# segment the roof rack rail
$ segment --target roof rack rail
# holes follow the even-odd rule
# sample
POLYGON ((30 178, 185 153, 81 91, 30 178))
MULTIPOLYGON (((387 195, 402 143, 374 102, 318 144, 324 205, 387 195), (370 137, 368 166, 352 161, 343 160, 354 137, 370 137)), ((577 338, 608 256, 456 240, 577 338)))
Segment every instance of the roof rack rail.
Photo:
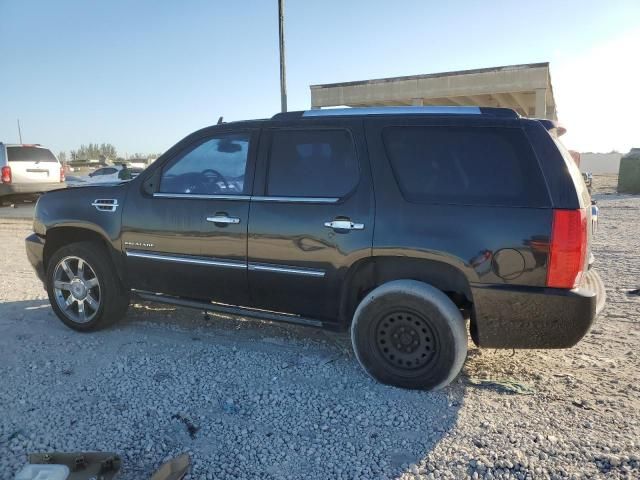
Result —
POLYGON ((274 120, 280 120, 300 118, 319 117, 346 116, 366 116, 389 115, 485 115, 512 118, 520 118, 519 114, 514 110, 506 108, 483 107, 471 106, 389 106, 385 107, 364 107, 315 109, 295 112, 288 112, 275 114, 272 118, 274 120))

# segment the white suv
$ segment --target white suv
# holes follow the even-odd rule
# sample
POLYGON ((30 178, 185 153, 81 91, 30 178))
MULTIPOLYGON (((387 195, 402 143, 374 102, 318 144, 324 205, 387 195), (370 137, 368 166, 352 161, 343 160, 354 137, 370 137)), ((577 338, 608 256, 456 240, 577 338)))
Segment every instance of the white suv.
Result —
POLYGON ((0 143, 0 203, 10 197, 37 194, 66 186, 64 170, 58 160, 50 150, 39 145, 7 144, 0 143))

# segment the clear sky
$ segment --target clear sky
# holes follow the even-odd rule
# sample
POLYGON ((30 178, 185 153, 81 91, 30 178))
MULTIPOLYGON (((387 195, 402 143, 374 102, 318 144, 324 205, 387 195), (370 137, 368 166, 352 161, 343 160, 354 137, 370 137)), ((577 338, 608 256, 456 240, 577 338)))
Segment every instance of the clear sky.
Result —
MULTIPOLYGON (((24 142, 43 143, 56 152, 76 148, 82 143, 112 142, 120 153, 162 152, 191 131, 216 122, 221 114, 227 120, 268 117, 279 111, 277 0, 172 0, 0 0, 0 141, 17 142, 16 117, 21 119, 24 142)), ((289 109, 307 109, 310 104, 309 84, 315 84, 545 61, 549 61, 561 121, 568 127, 567 146, 582 151, 626 151, 632 146, 640 146, 640 1, 496 1, 484 0, 450 1, 404 0, 286 0, 286 27, 289 109)))

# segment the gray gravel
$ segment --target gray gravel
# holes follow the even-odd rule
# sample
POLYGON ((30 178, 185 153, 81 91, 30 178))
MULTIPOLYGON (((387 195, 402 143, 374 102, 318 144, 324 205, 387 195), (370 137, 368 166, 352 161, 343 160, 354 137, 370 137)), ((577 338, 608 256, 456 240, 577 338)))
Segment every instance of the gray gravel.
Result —
MULTIPOLYGON (((0 219, 0 237, 4 265, 0 286, 0 479, 10 479, 26 460, 27 452, 50 450, 106 450, 119 452, 124 460, 123 479, 146 479, 164 459, 189 451, 194 463, 191 478, 261 478, 265 479, 364 478, 640 478, 640 389, 638 385, 640 334, 640 297, 626 294, 640 285, 640 198, 600 194, 601 224, 595 248, 599 270, 609 292, 609 306, 590 334, 575 349, 560 351, 494 351, 471 348, 464 372, 451 387, 436 393, 405 391, 376 384, 357 365, 347 336, 290 326, 217 316, 208 321, 195 311, 145 303, 133 305, 125 321, 115 328, 94 334, 79 334, 66 329, 54 316, 24 254, 22 240, 31 226, 24 220, 0 219), (482 379, 505 380, 523 384, 532 395, 513 394, 482 379)), ((612 179, 596 177, 606 188, 612 179)))

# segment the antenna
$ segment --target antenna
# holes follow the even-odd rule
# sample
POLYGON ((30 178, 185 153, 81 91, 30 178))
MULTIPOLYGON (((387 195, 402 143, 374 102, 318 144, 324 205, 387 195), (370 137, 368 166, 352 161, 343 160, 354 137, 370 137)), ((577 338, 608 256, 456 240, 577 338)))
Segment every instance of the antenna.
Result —
POLYGON ((20 122, 19 117, 17 120, 17 124, 19 136, 19 143, 22 144, 22 138, 20 122))

